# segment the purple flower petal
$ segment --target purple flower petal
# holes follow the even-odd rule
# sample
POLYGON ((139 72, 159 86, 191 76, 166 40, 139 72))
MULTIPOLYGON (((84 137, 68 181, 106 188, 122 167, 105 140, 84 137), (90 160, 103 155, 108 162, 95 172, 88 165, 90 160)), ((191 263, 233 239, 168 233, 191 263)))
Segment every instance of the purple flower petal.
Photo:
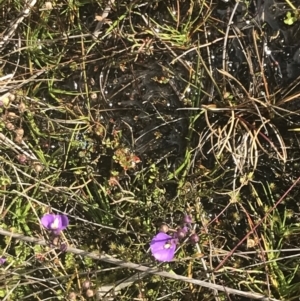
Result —
POLYGON ((65 215, 59 215, 60 217, 60 221, 61 229, 59 230, 62 230, 66 229, 69 224, 69 220, 67 216, 65 215))
POLYGON ((155 259, 162 262, 166 262, 171 261, 174 257, 175 252, 176 248, 176 243, 174 239, 169 235, 161 232, 154 236, 150 244, 150 248, 151 252, 155 259))
POLYGON ((0 265, 2 265, 6 262, 6 258, 5 257, 1 257, 0 260, 0 265))
POLYGON ((41 222, 43 226, 47 229, 52 231, 56 234, 58 234, 63 230, 69 225, 69 220, 67 216, 62 214, 46 214, 41 218, 41 222))
POLYGON ((55 218, 55 214, 46 214, 41 218, 41 222, 44 227, 49 230, 51 230, 51 225, 53 222, 55 218))

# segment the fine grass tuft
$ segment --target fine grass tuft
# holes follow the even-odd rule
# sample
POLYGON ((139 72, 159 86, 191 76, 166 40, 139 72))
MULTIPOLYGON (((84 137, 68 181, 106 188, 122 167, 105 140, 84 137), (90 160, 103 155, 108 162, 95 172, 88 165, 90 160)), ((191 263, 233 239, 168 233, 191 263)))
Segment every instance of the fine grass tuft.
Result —
POLYGON ((270 3, 222 1, 127 1, 79 0, 73 1, 1 0, 0 37, 0 189, 1 193, 0 212, 0 297, 4 300, 150 300, 295 300, 299 298, 299 155, 299 32, 298 12, 294 3, 288 1, 286 7, 274 1, 270 3), (149 242, 164 224, 172 234, 183 226, 182 217, 189 214, 193 222, 190 236, 198 237, 193 244, 188 237, 178 244, 174 260, 167 263, 156 262, 149 251, 149 242), (70 225, 57 238, 41 225, 40 218, 49 212, 68 215, 70 225), (285 18, 294 15, 292 22, 285 18))

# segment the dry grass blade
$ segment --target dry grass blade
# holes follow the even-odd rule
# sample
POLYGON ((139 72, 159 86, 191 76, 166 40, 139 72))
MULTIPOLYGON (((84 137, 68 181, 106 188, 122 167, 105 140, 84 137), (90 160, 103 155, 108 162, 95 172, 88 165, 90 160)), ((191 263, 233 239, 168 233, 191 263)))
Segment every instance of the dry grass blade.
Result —
POLYGON ((262 58, 263 57, 263 53, 261 56, 259 53, 256 40, 257 33, 253 28, 252 34, 254 46, 257 58, 260 68, 261 75, 263 80, 263 82, 265 89, 264 91, 266 95, 266 99, 269 105, 270 103, 270 98, 268 86, 264 70, 262 58))
MULTIPOLYGON (((229 140, 232 136, 231 135, 233 131, 235 124, 235 120, 234 111, 231 111, 231 117, 230 117, 228 122, 224 128, 222 129, 220 134, 223 133, 223 132, 227 134, 225 134, 225 139, 222 139, 222 143, 221 141, 218 141, 218 151, 217 156, 219 157, 223 152, 223 151, 229 140), (226 130, 229 125, 230 125, 229 129, 227 132, 226 130)), ((220 137, 222 135, 218 136, 220 137)))
POLYGON ((98 21, 95 29, 93 33, 93 37, 95 38, 99 38, 98 37, 101 32, 101 29, 104 23, 105 23, 105 19, 107 18, 111 10, 113 5, 114 5, 115 0, 109 0, 109 2, 107 6, 105 8, 102 15, 101 16, 98 21))
POLYGON ((24 80, 18 81, 10 80, 6 82, 3 83, 4 88, 3 86, 2 88, 0 84, 0 93, 2 93, 13 90, 14 89, 19 89, 31 82, 38 81, 38 77, 47 71, 45 70, 42 70, 38 71, 32 76, 24 80))
POLYGON ((246 96, 247 94, 248 99, 250 99, 250 97, 249 93, 241 83, 240 81, 239 81, 232 75, 226 71, 224 70, 217 69, 218 72, 227 77, 235 81, 244 92, 246 96))
POLYGON ((0 157, 2 164, 0 176, 1 203, 0 268, 6 274, 1 276, 0 299, 45 300, 49 298, 66 300, 111 299, 155 301, 188 297, 192 300, 207 299, 217 301, 227 298, 269 300, 291 300, 300 294, 297 282, 300 264, 300 257, 277 262, 276 258, 287 256, 282 250, 299 244, 299 210, 294 191, 288 193, 283 203, 272 211, 277 198, 299 177, 300 137, 299 104, 300 22, 281 28, 277 36, 270 36, 274 24, 288 11, 278 2, 274 13, 271 3, 252 1, 143 1, 87 0, 65 1, 1 0, 0 51, 0 157), (174 238, 184 232, 169 263, 156 263, 151 238, 168 225, 167 234, 174 238), (69 226, 57 236, 41 222, 48 213, 68 216, 69 226), (245 248, 254 252, 246 256, 245 248), (276 249, 283 253, 268 252, 276 249))
POLYGON ((231 15, 228 21, 227 28, 226 26, 226 31, 224 40, 223 49, 222 60, 223 58, 223 70, 226 70, 227 52, 227 45, 229 33, 234 16, 240 3, 240 1, 237 1, 231 13, 231 15))
POLYGON ((203 147, 209 136, 211 140, 211 147, 208 153, 213 151, 214 155, 217 160, 226 153, 229 153, 232 157, 238 169, 240 174, 244 174, 245 163, 247 162, 247 170, 251 165, 252 170, 256 170, 259 155, 256 140, 256 136, 253 134, 251 129, 236 115, 234 110, 231 110, 231 115, 228 120, 227 124, 221 127, 216 120, 212 125, 211 123, 207 111, 205 111, 205 117, 208 130, 205 131, 207 138, 202 134, 200 135, 199 146, 203 147))
POLYGON ((27 145, 26 145, 24 141, 22 141, 23 146, 28 150, 29 151, 27 151, 23 149, 18 145, 8 138, 6 137, 1 133, 0 134, 0 141, 4 144, 9 148, 16 152, 18 155, 19 153, 24 154, 24 155, 32 160, 38 160, 36 156, 31 151, 27 145))
MULTIPOLYGON (((71 253, 85 257, 88 257, 94 260, 98 260, 125 268, 137 270, 142 272, 172 279, 189 283, 196 285, 202 286, 210 289, 224 292, 235 295, 251 298, 255 300, 268 301, 279 301, 278 299, 272 298, 256 293, 243 291, 226 287, 222 285, 219 285, 200 280, 194 279, 168 272, 164 272, 157 268, 152 268, 130 262, 126 262, 122 260, 106 255, 98 255, 79 249, 71 247, 66 248, 66 252, 71 253)), ((0 228, 0 234, 6 236, 20 240, 44 246, 48 245, 46 241, 36 238, 25 236, 21 234, 10 232, 0 228)))
POLYGON ((145 272, 143 273, 137 273, 130 277, 127 277, 123 279, 114 284, 108 285, 104 285, 97 289, 96 294, 96 300, 107 300, 107 301, 111 300, 115 300, 116 295, 120 294, 122 289, 126 288, 132 285, 138 281, 141 281, 144 277, 148 275, 149 274, 145 272))
POLYGON ((1 40, 0 41, 0 52, 2 51, 4 46, 8 43, 11 37, 13 36, 17 29, 19 25, 24 19, 26 17, 29 15, 30 11, 34 6, 36 4, 37 0, 31 0, 26 3, 24 8, 19 15, 17 19, 13 20, 9 25, 5 32, 4 31, 3 36, 1 40))

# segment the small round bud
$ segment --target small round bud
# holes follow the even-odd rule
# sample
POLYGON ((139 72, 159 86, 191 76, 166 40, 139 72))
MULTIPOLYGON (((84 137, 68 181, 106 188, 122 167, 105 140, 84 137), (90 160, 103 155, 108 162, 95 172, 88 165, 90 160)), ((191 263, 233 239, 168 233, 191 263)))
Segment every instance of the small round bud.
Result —
POLYGON ((15 130, 15 134, 18 136, 23 137, 24 133, 24 129, 20 128, 19 128, 15 130))
POLYGON ((195 233, 193 234, 189 237, 190 241, 190 242, 195 244, 199 242, 199 236, 195 233))
POLYGON ((15 130, 15 125, 13 123, 9 122, 6 123, 6 128, 10 131, 15 130))
POLYGON ((90 98, 93 100, 96 100, 98 96, 96 95, 98 94, 94 92, 90 94, 90 98))
POLYGON ((94 296, 94 291, 91 289, 87 289, 86 292, 86 296, 89 298, 94 296))
POLYGON ((8 96, 8 97, 10 101, 14 101, 16 98, 16 96, 15 95, 10 93, 8 96))
POLYGON ((82 158, 86 157, 86 152, 84 151, 79 151, 78 154, 79 157, 82 158))
POLYGON ((190 215, 184 215, 183 220, 183 222, 187 224, 191 224, 192 223, 192 219, 190 215))
POLYGON ((15 119, 19 117, 15 114, 17 113, 12 112, 8 112, 7 117, 9 119, 15 119))
POLYGON ((36 173, 38 173, 42 172, 44 168, 43 167, 40 163, 36 162, 33 164, 33 167, 36 173))
POLYGON ((10 104, 10 100, 8 96, 6 96, 2 98, 1 101, 1 105, 7 108, 8 108, 10 104))
POLYGON ((91 282, 89 280, 85 280, 82 284, 82 289, 85 290, 89 289, 91 285, 91 282))
POLYGON ((19 104, 18 108, 20 113, 23 113, 26 109, 26 104, 25 106, 24 102, 21 101, 19 104))
POLYGON ((23 137, 18 135, 17 134, 15 138, 14 139, 14 140, 17 144, 21 144, 23 140, 23 137))
POLYGON ((162 226, 161 224, 160 231, 160 232, 167 233, 169 231, 169 227, 165 224, 163 224, 162 226))
POLYGON ((69 300, 73 301, 76 300, 77 296, 75 292, 70 292, 68 296, 69 300))
POLYGON ((228 99, 230 97, 230 93, 229 92, 225 92, 223 95, 224 99, 228 99))
POLYGON ((179 228, 177 231, 177 235, 178 239, 184 239, 186 236, 188 231, 187 227, 182 227, 184 228, 179 228))
POLYGON ((20 162, 18 163, 25 164, 26 163, 27 159, 26 155, 22 154, 18 154, 20 155, 17 155, 17 160, 20 162))
POLYGON ((52 10, 53 7, 51 2, 50 1, 46 1, 44 6, 46 10, 52 10))

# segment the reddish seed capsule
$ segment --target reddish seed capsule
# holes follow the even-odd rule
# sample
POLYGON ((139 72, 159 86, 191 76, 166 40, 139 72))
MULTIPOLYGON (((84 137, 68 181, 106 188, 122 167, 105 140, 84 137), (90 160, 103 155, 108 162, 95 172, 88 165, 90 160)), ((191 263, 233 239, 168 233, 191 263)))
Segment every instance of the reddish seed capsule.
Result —
POLYGON ((177 235, 178 239, 182 239, 186 237, 187 233, 187 231, 186 227, 182 227, 184 228, 179 228, 177 231, 177 235))
POLYGON ((192 219, 190 215, 185 215, 183 219, 183 222, 187 224, 191 224, 192 223, 192 219))
POLYGON ((191 235, 190 238, 189 237, 191 243, 198 243, 199 241, 199 236, 195 233, 191 235))
POLYGON ((26 163, 27 159, 26 155, 22 154, 19 154, 17 157, 17 158, 19 162, 19 163, 24 164, 26 163))

